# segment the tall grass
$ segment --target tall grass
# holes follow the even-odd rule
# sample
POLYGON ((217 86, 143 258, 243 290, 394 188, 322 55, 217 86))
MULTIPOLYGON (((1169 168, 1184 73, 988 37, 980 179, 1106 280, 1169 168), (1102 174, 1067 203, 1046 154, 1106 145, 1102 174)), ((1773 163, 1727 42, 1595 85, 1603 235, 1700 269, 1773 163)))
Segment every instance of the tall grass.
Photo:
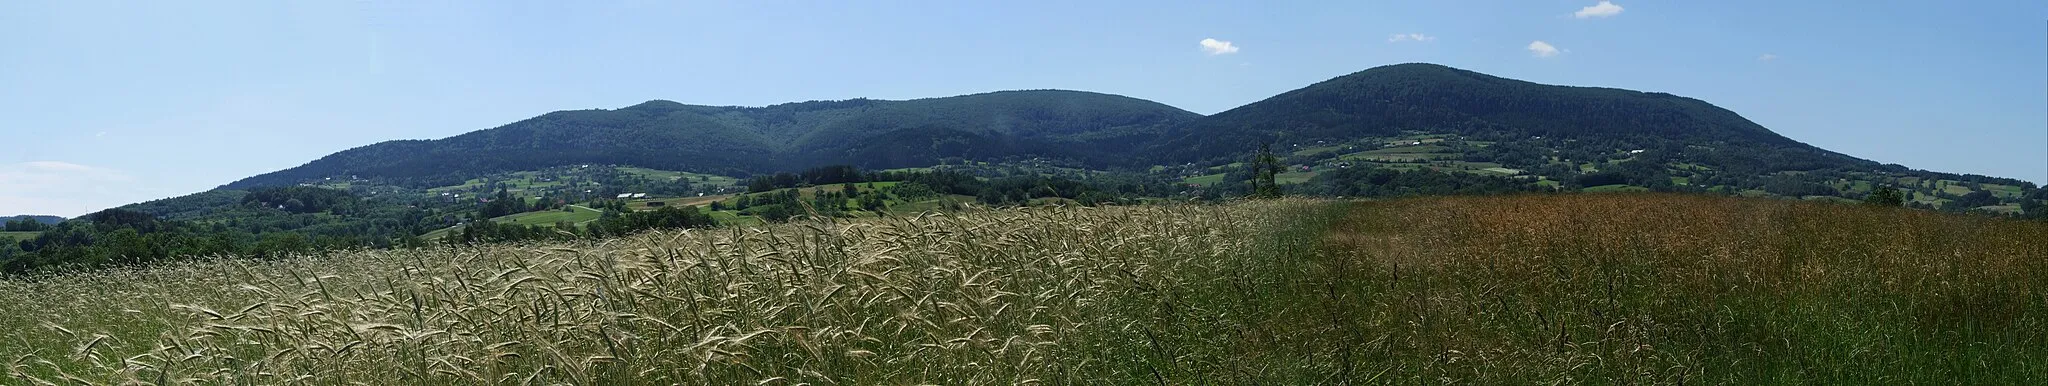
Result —
POLYGON ((1372 360, 1413 381, 1613 383, 2033 384, 2048 378, 2048 224, 2013 221, 1868 206, 1670 195, 1579 195, 1421 199, 1365 204, 1336 233, 1359 267, 1341 292, 1366 327, 1344 340, 1371 343, 1372 360))
POLYGON ((1416 199, 1360 203, 1280 199, 1213 206, 1015 209, 645 234, 607 241, 363 252, 280 260, 209 260, 131 269, 0 280, 0 355, 10 384, 1242 384, 1421 383, 2033 383, 2048 374, 2048 297, 2048 225, 1903 210, 1777 201, 1659 195, 1655 194, 1416 199))

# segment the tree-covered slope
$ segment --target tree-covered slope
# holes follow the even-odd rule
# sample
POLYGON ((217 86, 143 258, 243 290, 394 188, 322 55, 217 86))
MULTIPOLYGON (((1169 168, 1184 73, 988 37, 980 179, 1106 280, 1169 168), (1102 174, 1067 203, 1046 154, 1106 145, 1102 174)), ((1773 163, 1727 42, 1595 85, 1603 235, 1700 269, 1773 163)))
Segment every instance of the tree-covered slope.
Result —
POLYGON ((1733 167, 1756 172, 1873 163, 1830 152, 1783 137, 1734 113, 1699 100, 1669 94, 1606 88, 1547 85, 1498 77, 1434 64, 1400 64, 1374 68, 1336 78, 1213 115, 1191 124, 1177 137, 1158 142, 1149 153, 1162 161, 1193 161, 1240 154, 1252 143, 1386 136, 1394 136, 1404 131, 1421 131, 1502 138, 1550 137, 1616 141, 1643 148, 1666 144, 1692 145, 1750 158, 1722 159, 1733 167))
POLYGON ((897 102, 877 102, 858 115, 821 125, 789 143, 792 150, 811 157, 799 159, 815 165, 843 163, 874 167, 926 166, 929 162, 874 162, 875 157, 906 151, 919 156, 887 158, 931 159, 935 157, 986 158, 1022 155, 1072 159, 1089 163, 1142 162, 1124 157, 1124 150, 1170 134, 1175 127, 1196 120, 1200 115, 1157 103, 1138 99, 1069 91, 1012 91, 897 102), (879 152, 875 149, 896 149, 890 152, 879 152), (909 147, 923 145, 923 151, 909 147))
POLYGON ((1039 156, 1065 158, 1092 164, 1130 161, 1122 150, 1171 134, 1171 130, 1201 116, 1155 102, 1106 94, 1046 90, 998 92, 954 97, 902 101, 862 100, 806 102, 760 107, 714 107, 655 101, 615 110, 560 111, 498 127, 437 140, 391 141, 343 151, 295 168, 252 177, 227 185, 232 188, 290 184, 332 176, 373 176, 415 186, 435 186, 485 173, 535 169, 576 163, 615 164, 727 174, 762 173, 837 162, 875 168, 930 165, 945 157, 980 158, 1039 156))
MULTIPOLYGON (((849 165, 869 169, 922 167, 962 160, 1016 165, 1042 162, 1074 169, 1138 171, 1218 189, 1192 189, 1188 195, 1214 194, 1248 177, 1231 167, 1264 144, 1280 150, 1289 183, 1313 182, 1312 178, 1373 175, 1350 167, 1466 172, 1511 179, 1467 186, 1510 186, 1523 190, 1635 189, 1855 199, 1886 185, 1909 191, 1909 200, 1924 206, 2011 212, 2022 209, 2033 184, 2017 180, 1920 171, 1856 158, 1797 142, 1708 102, 1664 93, 1538 84, 1432 64, 1400 64, 1373 68, 1324 81, 1208 117, 1149 101, 1107 94, 1054 90, 1008 91, 929 99, 813 101, 757 107, 705 106, 653 101, 614 110, 558 111, 491 129, 435 140, 392 141, 339 152, 299 167, 244 179, 224 187, 233 190, 333 181, 358 181, 416 189, 464 185, 490 174, 584 165, 618 165, 739 177, 831 165, 849 165)), ((1373 192, 1435 192, 1462 179, 1418 178, 1448 185, 1397 189, 1336 184, 1322 192, 1344 196, 1373 192)), ((205 207, 180 200, 163 214, 205 207)))
POLYGON ((1391 137, 1415 130, 1511 142, 1544 137, 1635 149, 1659 149, 1682 160, 1729 173, 1750 175, 1834 168, 1902 170, 1813 147, 1775 133, 1735 113, 1695 99, 1661 93, 1605 88, 1545 85, 1430 64, 1400 64, 1374 68, 1336 78, 1207 117, 1150 101, 1107 94, 1053 90, 1013 91, 899 101, 861 99, 791 103, 760 107, 717 107, 654 101, 615 110, 559 111, 499 127, 437 140, 392 141, 343 151, 298 167, 237 181, 227 188, 293 184, 327 177, 363 176, 415 187, 443 186, 483 174, 575 164, 614 164, 731 175, 751 174, 838 164, 883 168, 928 166, 946 159, 988 160, 1043 157, 1090 167, 1153 165, 1240 158, 1261 143, 1391 137))

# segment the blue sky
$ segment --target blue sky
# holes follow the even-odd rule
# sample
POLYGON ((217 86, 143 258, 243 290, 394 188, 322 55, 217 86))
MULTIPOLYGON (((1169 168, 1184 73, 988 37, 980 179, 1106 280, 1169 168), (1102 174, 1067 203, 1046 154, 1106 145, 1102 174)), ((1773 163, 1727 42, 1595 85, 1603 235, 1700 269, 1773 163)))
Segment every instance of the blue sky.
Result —
POLYGON ((1670 92, 1716 103, 1799 141, 1865 158, 1927 169, 2048 181, 2048 1, 1921 2, 1647 1, 1381 1, 1187 3, 1175 1, 883 2, 569 2, 535 1, 160 2, 31 0, 0 2, 0 177, 0 213, 77 215, 112 206, 203 191, 245 176, 292 167, 333 152, 392 139, 439 138, 496 126, 554 110, 621 107, 652 99, 716 105, 759 105, 818 99, 935 97, 1008 89, 1074 89, 1137 96, 1208 115, 1326 79, 1388 63, 1431 62, 1535 82, 1670 92))

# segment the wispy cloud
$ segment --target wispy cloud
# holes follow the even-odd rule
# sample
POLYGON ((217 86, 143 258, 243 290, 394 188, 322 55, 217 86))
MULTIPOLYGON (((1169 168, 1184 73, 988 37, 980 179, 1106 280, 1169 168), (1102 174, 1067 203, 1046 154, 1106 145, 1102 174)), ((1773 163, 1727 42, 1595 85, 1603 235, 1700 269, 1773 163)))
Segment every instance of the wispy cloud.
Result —
POLYGON ((1210 55, 1218 55, 1233 54, 1239 51, 1239 47, 1235 46, 1232 42, 1219 40, 1212 38, 1205 38, 1199 42, 1202 50, 1210 55))
POLYGON ((1554 46, 1541 40, 1536 40, 1527 45, 1526 49, 1530 51, 1535 56, 1541 58, 1555 57, 1563 51, 1554 46))
POLYGON ((1756 60, 1766 62, 1773 61, 1779 57, 1776 54, 1766 53, 1759 56, 1756 60))
POLYGON ((1436 40, 1436 37, 1418 33, 1413 33, 1401 34, 1397 33, 1388 38, 1388 42, 1392 43, 1411 42, 1430 42, 1436 40))
POLYGON ((134 178, 118 170, 59 161, 35 161, 0 165, 0 211, 0 215, 27 214, 46 214, 74 216, 119 204, 119 193, 133 188, 134 178))
POLYGON ((1573 14, 1576 18, 1582 19, 1595 18, 1602 18, 1615 16, 1623 12, 1623 7, 1616 5, 1609 1, 1602 1, 1592 6, 1585 7, 1573 14))

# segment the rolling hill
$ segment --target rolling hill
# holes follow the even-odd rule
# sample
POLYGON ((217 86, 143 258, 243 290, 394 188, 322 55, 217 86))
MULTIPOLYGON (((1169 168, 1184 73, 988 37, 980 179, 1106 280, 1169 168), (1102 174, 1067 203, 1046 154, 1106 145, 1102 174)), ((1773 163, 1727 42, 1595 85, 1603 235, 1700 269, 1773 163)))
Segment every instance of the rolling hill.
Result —
MULTIPOLYGON (((1251 175, 1241 162, 1263 143, 1280 148, 1289 170, 1278 177, 1300 194, 1355 195, 1424 195, 1477 190, 1684 191, 1810 199, 1858 200, 1882 187, 1897 187, 1911 207, 2017 214, 2046 197, 2033 183, 2014 179, 1932 172, 1857 158, 1798 142, 1708 102, 1667 93, 1538 84, 1433 64, 1411 63, 1376 67, 1337 77, 1209 116, 1142 99, 1088 92, 1052 90, 1011 91, 900 101, 862 99, 789 103, 761 107, 701 106, 656 100, 613 110, 558 111, 498 127, 442 139, 391 141, 338 152, 298 167, 251 177, 222 186, 222 190, 348 181, 410 189, 468 186, 504 173, 600 164, 740 177, 832 165, 851 165, 871 170, 953 164, 1052 165, 1065 170, 1133 171, 1198 187, 1190 196, 1228 196, 1251 175), (1451 172, 1484 176, 1394 178, 1349 168, 1355 164, 1378 170, 1451 172)), ((167 206, 207 210, 179 199, 167 206)), ((1008 166, 1011 174, 1045 168, 1008 166)))
POLYGON ((863 99, 791 103, 761 107, 717 107, 653 101, 614 110, 558 111, 499 127, 436 140, 391 141, 339 152, 298 167, 252 177, 224 185, 229 189, 287 185, 333 177, 369 178, 410 187, 446 186, 487 174, 575 164, 611 164, 740 176, 843 163, 871 169, 930 166, 948 160, 1049 159, 1081 167, 1134 169, 1191 162, 1226 163, 1244 158, 1260 143, 1346 142, 1419 133, 1452 135, 1500 146, 1489 151, 1495 159, 1475 159, 1518 171, 1598 157, 1589 153, 1642 150, 1666 169, 1686 168, 1700 180, 1747 180, 1779 173, 1830 170, 1859 174, 1884 183, 1911 176, 1961 180, 1960 176, 1920 172, 1828 151, 1793 140, 1707 102, 1664 93, 1605 88, 1544 85, 1432 64, 1411 63, 1377 67, 1324 81, 1208 117, 1154 102, 1115 95, 1059 90, 1012 91, 901 101, 863 99), (1535 153, 1577 154, 1572 161, 1535 153))
POLYGON ((816 101, 757 107, 717 107, 653 101, 615 110, 560 111, 494 128, 443 139, 392 141, 346 150, 294 168, 243 179, 224 186, 231 189, 282 185, 335 176, 381 177, 409 186, 428 187, 487 173, 535 169, 570 164, 616 164, 722 174, 764 173, 827 164, 850 164, 870 168, 927 166, 945 158, 990 159, 1018 156, 1063 158, 1101 166, 1135 163, 1122 151, 1164 137, 1201 115, 1153 102, 1113 95, 1073 91, 1039 90, 997 92, 953 97, 897 101, 874 100, 816 101))
POLYGON ((1374 68, 1328 80, 1198 120, 1179 131, 1181 136, 1157 142, 1150 150, 1151 159, 1185 162, 1242 153, 1249 143, 1350 139, 1365 136, 1396 136, 1407 130, 1481 137, 1509 141, 1546 137, 1569 140, 1609 142, 1615 148, 1638 149, 1695 147, 1709 165, 1733 172, 1754 173, 1834 167, 1877 167, 1877 163, 1831 152, 1786 138, 1736 114, 1703 101, 1669 94, 1606 88, 1547 85, 1504 78, 1433 64, 1400 64, 1374 68))

